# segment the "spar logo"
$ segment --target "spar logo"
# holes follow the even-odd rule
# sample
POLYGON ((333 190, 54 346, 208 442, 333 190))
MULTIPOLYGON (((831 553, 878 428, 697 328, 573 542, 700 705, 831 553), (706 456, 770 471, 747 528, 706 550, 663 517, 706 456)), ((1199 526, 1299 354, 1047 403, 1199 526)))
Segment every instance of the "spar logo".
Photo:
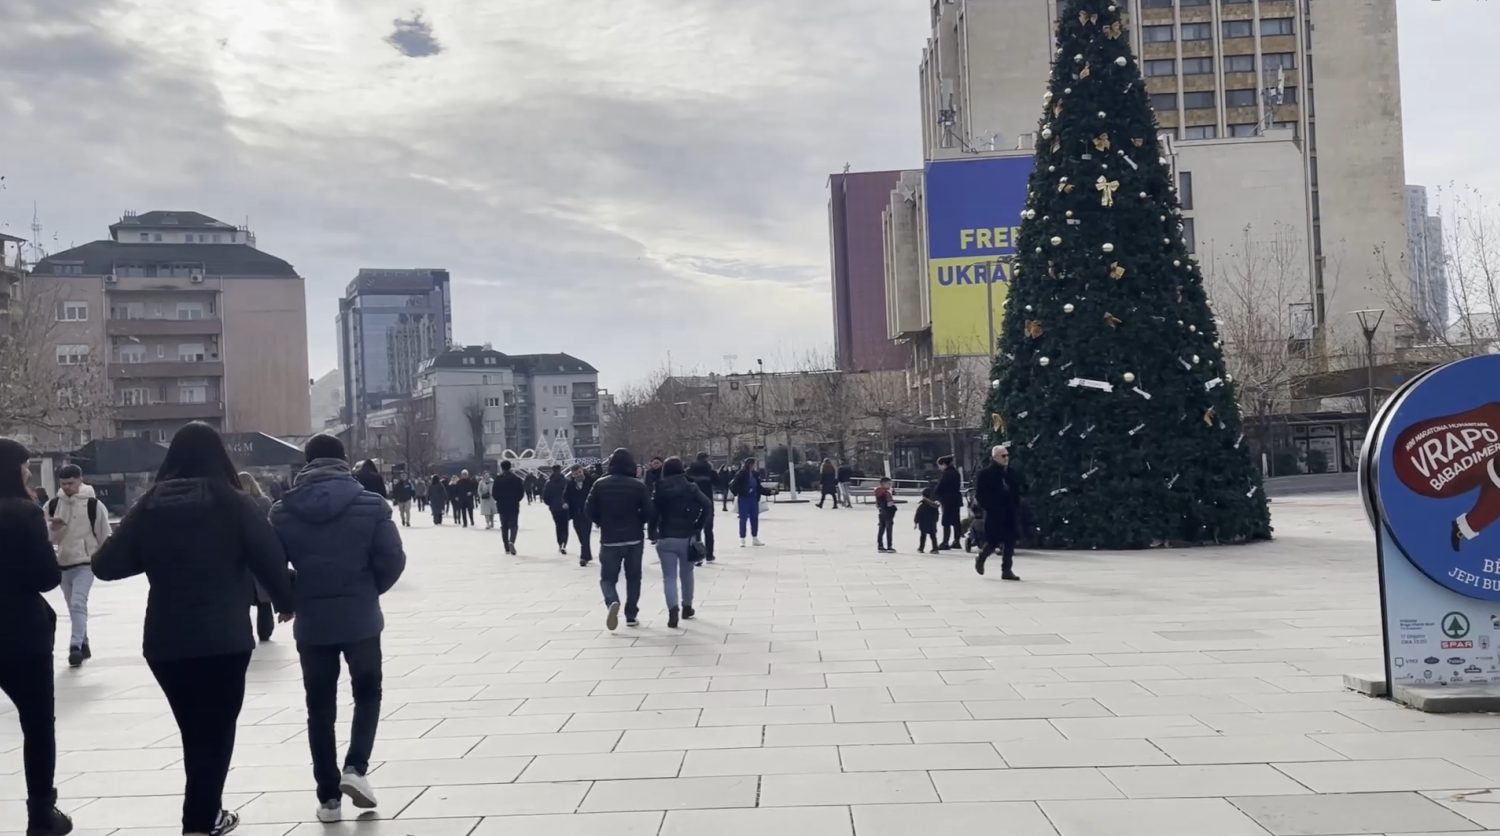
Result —
POLYGON ((1478 490, 1478 496, 1471 510, 1455 519, 1450 530, 1452 549, 1458 551, 1464 541, 1474 539, 1500 516, 1500 473, 1497 469, 1497 460, 1500 456, 1500 403, 1491 403, 1460 414, 1431 419, 1412 425, 1398 436, 1392 459, 1395 473, 1403 485, 1418 495, 1435 499, 1453 499, 1478 490))

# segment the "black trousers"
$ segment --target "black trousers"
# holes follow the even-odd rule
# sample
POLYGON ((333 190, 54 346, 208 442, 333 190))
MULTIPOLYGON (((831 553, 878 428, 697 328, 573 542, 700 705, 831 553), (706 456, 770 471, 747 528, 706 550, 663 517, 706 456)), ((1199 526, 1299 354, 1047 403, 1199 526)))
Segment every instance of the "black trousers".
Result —
POLYGON ((882 517, 878 522, 877 537, 877 548, 882 548, 889 549, 893 548, 892 542, 893 534, 893 518, 886 518, 883 514, 882 517))
POLYGON ((338 701, 337 694, 341 654, 349 669, 354 702, 351 734, 342 769, 367 774, 378 727, 382 694, 382 655, 379 636, 359 642, 340 645, 298 645, 308 709, 308 735, 318 798, 321 803, 341 798, 339 786, 341 774, 337 758, 336 722, 338 701))
POLYGON ((637 543, 629 545, 608 545, 600 543, 601 587, 606 604, 612 604, 619 601, 617 585, 620 572, 623 567, 626 578, 626 595, 624 609, 627 620, 633 620, 638 613, 638 605, 642 582, 642 563, 644 543, 637 543))
POLYGON ((565 512, 553 509, 551 513, 553 517, 555 525, 557 542, 559 546, 565 548, 568 542, 569 536, 570 516, 565 512))
POLYGON ((442 505, 434 504, 431 507, 435 525, 441 525, 444 513, 442 505))
POLYGON ((960 548, 962 543, 961 524, 961 506, 957 503, 948 504, 944 503, 941 510, 941 518, 943 533, 943 541, 940 547, 947 547, 960 548))
POLYGON ((703 539, 705 551, 705 561, 715 561, 715 541, 713 523, 713 518, 709 517, 705 522, 703 533, 703 539))
POLYGON ((592 523, 586 519, 573 519, 573 526, 574 530, 580 545, 580 560, 584 562, 590 562, 593 558, 591 547, 591 541, 592 523))
POLYGON ((0 688, 14 705, 24 738, 23 753, 29 825, 45 824, 56 798, 54 783, 56 762, 54 683, 51 655, 38 655, 0 659, 0 688))
POLYGON ((276 618, 273 605, 269 603, 256 603, 256 629, 258 638, 263 642, 269 641, 273 635, 276 623, 276 618))
POLYGON ((183 767, 186 774, 182 824, 184 833, 208 833, 214 827, 223 808, 223 787, 232 761, 238 717, 244 701, 246 674, 251 655, 243 653, 176 660, 148 660, 148 665, 163 691, 179 728, 183 753, 183 767))
POLYGON ((1000 549, 1002 556, 1002 573, 1008 573, 1012 571, 1015 542, 1012 538, 998 542, 988 538, 977 559, 978 565, 983 566, 996 551, 1000 549))
POLYGON ((938 540, 936 527, 930 528, 922 528, 920 531, 919 546, 919 550, 926 548, 930 537, 932 549, 936 549, 938 545, 938 540))
POLYGON ((503 541, 506 546, 511 548, 515 547, 518 530, 519 509, 515 511, 501 510, 499 514, 503 541))
POLYGON ((474 523, 474 506, 472 500, 465 499, 454 503, 454 515, 459 523, 464 527, 468 527, 474 523))

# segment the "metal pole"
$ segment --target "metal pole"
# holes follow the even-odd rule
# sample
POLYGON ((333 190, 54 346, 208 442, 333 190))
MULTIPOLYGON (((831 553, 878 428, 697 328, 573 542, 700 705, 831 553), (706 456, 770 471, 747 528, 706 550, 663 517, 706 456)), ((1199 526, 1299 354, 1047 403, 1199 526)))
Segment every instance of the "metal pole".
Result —
POLYGON ((994 271, 1000 269, 1000 262, 998 258, 986 282, 986 306, 988 325, 988 335, 989 339, 985 356, 993 356, 996 346, 996 337, 993 304, 993 293, 994 271))
POLYGON ((1374 405, 1374 345, 1373 340, 1374 330, 1367 330, 1365 334, 1367 345, 1367 431, 1372 426, 1374 405))

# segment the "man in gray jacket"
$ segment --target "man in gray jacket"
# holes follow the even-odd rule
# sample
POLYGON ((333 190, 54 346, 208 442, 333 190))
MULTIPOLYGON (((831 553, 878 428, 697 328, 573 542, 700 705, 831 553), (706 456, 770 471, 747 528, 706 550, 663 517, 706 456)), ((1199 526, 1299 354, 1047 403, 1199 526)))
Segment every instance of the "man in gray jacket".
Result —
POLYGON ((393 587, 404 569, 406 556, 388 504, 376 494, 366 492, 352 474, 342 443, 328 434, 310 438, 304 449, 307 465, 298 473, 293 487, 272 509, 271 520, 295 572, 296 618, 294 628, 306 693, 310 745, 319 804, 318 821, 341 821, 341 796, 348 795, 356 808, 375 808, 375 796, 366 776, 378 726, 382 678, 380 637, 384 624, 379 597, 393 587), (355 704, 349 746, 341 774, 338 767, 335 727, 341 654, 348 666, 355 704))

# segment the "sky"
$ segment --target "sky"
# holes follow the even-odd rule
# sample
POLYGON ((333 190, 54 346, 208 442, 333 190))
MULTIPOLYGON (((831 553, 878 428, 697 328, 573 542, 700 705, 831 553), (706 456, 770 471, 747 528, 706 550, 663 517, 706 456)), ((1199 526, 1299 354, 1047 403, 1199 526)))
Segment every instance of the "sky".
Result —
MULTIPOLYGON (((27 237, 35 208, 49 251, 101 238, 124 210, 192 210, 253 228, 261 249, 290 261, 307 280, 310 371, 314 377, 336 366, 335 302, 359 267, 443 267, 453 275, 455 340, 512 353, 568 352, 597 366, 606 387, 639 379, 669 363, 675 372, 739 369, 832 346, 826 178, 847 164, 858 170, 918 167, 921 157, 916 72, 928 30, 927 0, 433 0, 0 0, 0 176, 0 231, 27 237)), ((1469 185, 1500 197, 1500 158, 1490 150, 1500 118, 1482 62, 1500 28, 1500 1, 1398 0, 1407 183, 1469 185)))

